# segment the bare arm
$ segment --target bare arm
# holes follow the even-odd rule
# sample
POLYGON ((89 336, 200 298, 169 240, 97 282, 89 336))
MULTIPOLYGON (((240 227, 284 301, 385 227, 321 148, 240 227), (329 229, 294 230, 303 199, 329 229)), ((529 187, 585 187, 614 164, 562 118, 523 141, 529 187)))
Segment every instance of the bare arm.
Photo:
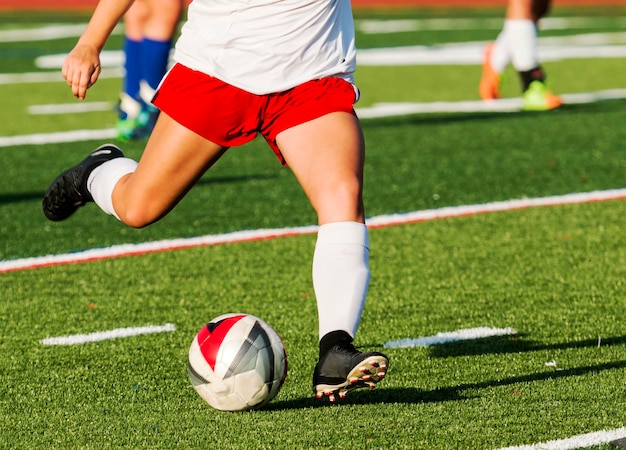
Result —
POLYGON ((85 99, 87 89, 95 83, 101 73, 100 54, 108 38, 126 11, 134 0, 100 0, 92 16, 86 29, 66 58, 62 68, 62 73, 74 96, 80 99, 85 99))

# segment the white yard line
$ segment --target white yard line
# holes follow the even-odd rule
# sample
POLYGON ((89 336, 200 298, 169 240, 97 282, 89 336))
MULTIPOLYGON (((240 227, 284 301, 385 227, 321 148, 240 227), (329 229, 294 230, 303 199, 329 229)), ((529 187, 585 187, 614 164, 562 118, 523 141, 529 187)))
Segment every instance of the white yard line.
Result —
POLYGON ((584 448, 605 444, 613 441, 621 439, 626 437, 626 427, 612 430, 605 430, 584 434, 562 439, 549 441, 541 443, 527 445, 506 447, 497 450, 568 450, 584 448))
POLYGON ((92 102, 78 102, 58 104, 50 104, 32 105, 28 107, 28 113, 32 115, 47 115, 70 114, 98 111, 113 111, 115 104, 114 102, 104 101, 94 101, 92 102))
MULTIPOLYGON (((60 39, 72 37, 79 37, 87 27, 87 23, 81 24, 64 24, 48 25, 40 27, 26 29, 20 28, 0 30, 0 42, 6 43, 11 42, 21 42, 46 41, 52 39, 60 39)), ((112 34, 122 34, 123 30, 122 26, 118 25, 114 30, 112 34)))
MULTIPOLYGON (((432 31, 484 30, 489 29, 499 31, 502 27, 502 18, 428 18, 424 19, 396 19, 388 20, 364 19, 355 21, 355 26, 358 31, 367 34, 383 34, 405 32, 432 31)), ((591 29, 605 25, 600 21, 604 18, 586 17, 544 17, 540 23, 540 30, 562 30, 591 29)), ((626 27, 626 18, 614 17, 614 27, 626 27)))
MULTIPOLYGON (((482 64, 484 48, 487 42, 463 42, 457 43, 405 46, 397 47, 359 49, 357 55, 357 66, 414 66, 437 65, 478 65, 482 64)), ((545 42, 540 39, 539 50, 539 59, 543 62, 582 58, 622 58, 626 56, 625 33, 620 33, 616 39, 614 34, 609 33, 599 34, 595 33, 587 36, 582 35, 559 38, 545 38, 545 42), (610 43, 612 38, 621 43, 610 43)))
POLYGON ((20 135, 16 136, 0 137, 0 148, 5 147, 12 147, 20 145, 44 145, 54 143, 78 142, 90 140, 100 140, 115 139, 117 135, 115 128, 110 128, 106 129, 84 130, 76 130, 64 132, 44 133, 40 133, 28 135, 20 135))
MULTIPOLYGON (((520 111, 522 104, 521 98, 509 98, 485 102, 480 100, 472 101, 416 103, 411 102, 397 103, 379 103, 368 107, 356 108, 357 115, 362 119, 366 119, 416 114, 465 112, 463 113, 480 112, 507 112, 520 111)), ((59 143, 116 138, 116 132, 114 128, 106 129, 83 130, 0 137, 0 147, 12 147, 20 145, 41 145, 51 143, 59 143)), ((592 103, 600 101, 622 99, 626 98, 626 89, 613 89, 594 92, 563 94, 561 96, 565 104, 577 104, 592 103)), ((112 104, 105 102, 98 102, 88 103, 77 102, 74 107, 70 104, 48 105, 33 105, 30 113, 37 114, 43 114, 47 111, 57 109, 56 113, 84 111, 95 111, 109 108, 112 104)))
MULTIPOLYGON (((315 233, 318 226, 311 225, 303 227, 238 231, 224 234, 208 235, 196 237, 164 240, 134 244, 125 244, 70 253, 0 261, 0 273, 114 258, 125 256, 146 254, 165 251, 238 242, 254 241, 315 233)), ((605 201, 619 199, 626 199, 626 189, 615 189, 537 198, 520 199, 480 204, 451 207, 372 217, 367 219, 367 225, 371 228, 385 227, 395 225, 474 215, 523 209, 532 207, 549 206, 605 201)))
POLYGON ((130 337, 134 336, 175 331, 176 327, 169 323, 162 326, 151 326, 120 328, 106 331, 94 332, 86 334, 79 334, 46 338, 41 340, 40 343, 47 346, 60 346, 77 345, 96 342, 113 339, 130 337))
MULTIPOLYGON (((436 65, 481 65, 485 43, 481 41, 462 42, 382 48, 364 48, 358 50, 357 61, 359 66, 436 65)), ((539 56, 542 61, 555 61, 579 58, 622 58, 626 56, 626 32, 616 32, 602 33, 598 32, 555 37, 542 37, 539 41, 539 56)), ((60 69, 67 54, 53 54, 38 57, 35 61, 36 66, 42 69, 55 69, 59 71, 19 74, 0 74, 0 84, 47 82, 61 81, 60 69)), ((123 77, 122 68, 124 56, 122 50, 105 50, 100 55, 103 72, 99 78, 123 77)), ((7 36, 13 34, 31 34, 34 30, 5 30, 7 36)), ((0 30, 0 42, 6 42, 2 37, 4 32, 0 30)))
MULTIPOLYGON (((502 26, 502 18, 434 18, 399 20, 355 20, 355 27, 360 31, 367 34, 379 34, 420 31, 473 30, 485 29, 500 30, 502 26)), ((0 42, 33 42, 54 39, 60 39, 74 37, 78 38, 85 30, 87 23, 81 24, 50 24, 26 29, 19 28, 0 30, 0 42)), ((602 17, 546 17, 541 20, 541 30, 557 30, 589 29, 604 25, 602 17)), ((614 26, 626 27, 626 18, 613 17, 614 26)), ((124 31, 119 25, 114 29, 113 34, 120 34, 124 31)))
MULTIPOLYGON (((482 41, 406 46, 382 48, 369 48, 359 49, 357 55, 357 62, 359 66, 454 65, 481 65, 485 46, 488 42, 482 41)), ((540 38, 539 51, 539 57, 542 62, 581 58, 595 59, 600 58, 623 58, 626 54, 626 32, 618 33, 593 33, 559 37, 540 38)), ((101 63, 103 68, 113 69, 121 67, 124 61, 124 53, 119 50, 109 50, 101 52, 101 63)), ((60 69, 67 54, 54 54, 38 57, 35 61, 36 66, 42 69, 60 69)), ((170 65, 174 60, 170 58, 170 65)))
MULTIPOLYGON (((521 97, 500 99, 487 102, 480 100, 470 101, 418 103, 414 102, 392 103, 379 103, 368 107, 356 108, 357 115, 362 119, 377 118, 416 114, 441 113, 451 113, 460 112, 464 113, 483 112, 511 112, 520 111, 522 107, 522 101, 521 97)), ((579 104, 594 103, 600 101, 626 99, 626 89, 612 89, 593 92, 564 94, 560 95, 565 105, 572 104, 579 104)), ((0 148, 3 142, 0 137, 0 148)))
MULTIPOLYGON (((51 82, 65 83, 60 70, 56 69, 54 71, 22 73, 8 73, 0 74, 0 85, 21 84, 25 84, 51 82)), ((103 68, 102 72, 99 77, 99 79, 115 78, 122 78, 124 73, 122 67, 114 67, 112 68, 103 68)))
POLYGON ((382 345, 386 348, 400 348, 423 347, 438 345, 461 341, 481 339, 489 337, 512 335, 518 334, 516 330, 512 328, 502 328, 478 327, 476 328, 462 329, 450 332, 441 332, 431 336, 426 336, 415 338, 407 338, 399 340, 387 342, 382 345))

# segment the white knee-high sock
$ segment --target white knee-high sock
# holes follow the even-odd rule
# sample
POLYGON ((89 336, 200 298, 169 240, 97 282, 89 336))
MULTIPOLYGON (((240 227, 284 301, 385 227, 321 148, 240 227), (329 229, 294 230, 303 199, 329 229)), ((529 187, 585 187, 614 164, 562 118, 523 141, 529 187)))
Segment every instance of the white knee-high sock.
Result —
POLYGON ((318 310, 320 338, 332 331, 344 330, 354 338, 358 327, 366 296, 370 277, 369 264, 369 246, 368 231, 365 224, 354 222, 337 222, 322 225, 319 229, 313 261, 312 275, 318 310))
POLYGON ((510 62, 517 71, 527 71, 539 66, 537 26, 531 19, 506 19, 502 30, 496 39, 490 59, 490 63, 494 70, 499 73, 503 73, 510 62))
POLYGON ((106 213, 115 216, 119 221, 119 218, 112 204, 112 194, 115 186, 120 179, 127 174, 134 172, 137 166, 137 162, 128 158, 116 158, 105 162, 93 170, 89 176, 87 182, 87 188, 92 196, 96 204, 106 213))
POLYGON ((511 61, 511 55, 507 37, 506 28, 505 26, 499 34, 494 43, 489 62, 491 66, 497 74, 502 74, 511 61))
POLYGON ((529 71, 535 68, 539 65, 538 47, 538 33, 536 23, 529 19, 510 19, 505 21, 505 27, 507 30, 507 38, 508 46, 511 56, 511 61, 514 68, 519 72, 529 71))

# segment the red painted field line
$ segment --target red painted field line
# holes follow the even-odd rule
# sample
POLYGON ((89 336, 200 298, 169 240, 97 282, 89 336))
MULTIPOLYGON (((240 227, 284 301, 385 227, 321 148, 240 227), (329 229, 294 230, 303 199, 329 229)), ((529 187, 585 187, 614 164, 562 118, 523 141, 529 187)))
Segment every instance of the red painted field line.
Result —
MULTIPOLYGON (((65 254, 0 261, 0 273, 10 272, 101 260, 127 256, 132 256, 206 246, 257 241, 316 233, 317 229, 316 225, 302 227, 278 229, 267 229, 240 231, 218 235, 210 235, 191 238, 184 238, 149 242, 137 244, 125 244, 65 254)), ((458 206, 373 217, 367 220, 368 227, 372 229, 398 225, 492 213, 519 210, 537 207, 556 206, 626 199, 626 189, 587 192, 529 199, 522 199, 471 205, 458 206)))

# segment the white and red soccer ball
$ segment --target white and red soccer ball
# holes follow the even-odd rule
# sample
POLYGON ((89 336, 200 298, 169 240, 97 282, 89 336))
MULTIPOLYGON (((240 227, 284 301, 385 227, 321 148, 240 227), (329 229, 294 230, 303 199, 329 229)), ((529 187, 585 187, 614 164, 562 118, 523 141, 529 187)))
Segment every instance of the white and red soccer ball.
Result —
POLYGON ((271 401, 277 394, 282 386, 287 373, 287 358, 283 343, 276 331, 260 318, 247 314, 225 314, 212 320, 198 332, 190 347, 188 359, 188 371, 190 380, 197 393, 213 408, 225 411, 241 411, 251 409, 259 409, 271 401))

